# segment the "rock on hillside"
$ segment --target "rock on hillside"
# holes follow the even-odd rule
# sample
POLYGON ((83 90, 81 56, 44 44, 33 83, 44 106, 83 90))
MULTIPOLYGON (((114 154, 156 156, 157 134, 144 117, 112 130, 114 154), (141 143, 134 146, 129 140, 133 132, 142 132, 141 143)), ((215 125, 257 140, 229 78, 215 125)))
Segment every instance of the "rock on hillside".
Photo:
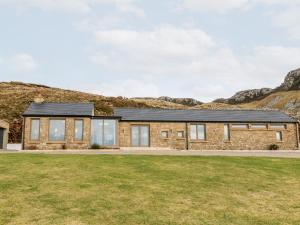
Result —
POLYGON ((158 101, 159 101, 167 103, 173 103, 177 105, 178 106, 182 106, 180 107, 186 106, 190 107, 191 106, 195 106, 203 104, 203 102, 197 100, 192 98, 175 98, 164 96, 156 98, 150 97, 136 97, 131 99, 145 102, 158 101))
POLYGON ((296 90, 300 90, 300 67, 299 69, 289 72, 287 76, 286 76, 284 81, 280 86, 273 90, 276 91, 287 91, 296 90))
POLYGON ((168 102, 172 102, 174 103, 183 105, 188 106, 194 106, 203 104, 203 102, 201 102, 192 98, 173 98, 165 96, 163 96, 158 98, 159 100, 163 100, 168 102))
POLYGON ((269 88, 255 89, 247 90, 238 92, 233 96, 227 99, 222 98, 218 99, 217 99, 213 102, 219 103, 236 104, 240 104, 247 103, 255 101, 262 99, 266 97, 272 93, 274 93, 282 91, 287 91, 300 90, 300 67, 299 69, 289 72, 285 78, 283 83, 278 87, 274 89, 269 88))
POLYGON ((258 100, 266 96, 272 92, 272 89, 270 88, 263 88, 261 89, 254 89, 237 92, 235 95, 228 99, 217 99, 213 102, 219 103, 234 104, 238 104, 245 103, 253 101, 258 100))

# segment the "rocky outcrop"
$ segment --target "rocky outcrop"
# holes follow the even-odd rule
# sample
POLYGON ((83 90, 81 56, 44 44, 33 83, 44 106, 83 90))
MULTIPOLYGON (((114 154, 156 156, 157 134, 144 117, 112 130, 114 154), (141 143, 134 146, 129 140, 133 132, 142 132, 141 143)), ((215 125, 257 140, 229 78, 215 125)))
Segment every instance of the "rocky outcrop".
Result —
POLYGON ((201 102, 192 98, 174 98, 163 96, 161 97, 160 97, 157 99, 169 102, 172 102, 178 104, 189 106, 194 106, 203 104, 203 102, 201 102))
POLYGON ((246 103, 254 101, 259 100, 271 94, 271 93, 275 93, 281 91, 285 91, 300 90, 300 68, 299 68, 288 73, 284 80, 284 82, 278 87, 274 89, 269 88, 255 89, 247 90, 238 92, 233 96, 232 97, 227 99, 223 98, 217 99, 213 102, 219 103, 236 104, 246 103))
POLYGON ((285 78, 284 82, 278 87, 273 90, 276 91, 285 91, 296 90, 300 90, 300 68, 292 71, 288 73, 288 74, 285 78))
POLYGON ((215 102, 219 103, 236 104, 245 103, 253 101, 258 100, 266 96, 272 92, 272 89, 270 88, 264 88, 260 89, 254 89, 237 92, 235 95, 230 98, 226 99, 218 99, 213 102, 215 102))
POLYGON ((204 103, 202 102, 192 98, 175 98, 164 96, 156 98, 152 97, 136 97, 131 99, 135 100, 133 99, 144 100, 159 100, 161 101, 173 103, 185 106, 194 106, 201 105, 204 103))

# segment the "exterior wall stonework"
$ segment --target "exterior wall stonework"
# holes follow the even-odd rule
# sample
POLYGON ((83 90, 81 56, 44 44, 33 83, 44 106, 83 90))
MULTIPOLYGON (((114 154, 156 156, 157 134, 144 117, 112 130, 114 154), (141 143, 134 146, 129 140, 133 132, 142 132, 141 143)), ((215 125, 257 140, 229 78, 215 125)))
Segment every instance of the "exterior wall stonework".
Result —
POLYGON ((37 149, 44 150, 68 149, 88 149, 90 144, 90 126, 91 122, 90 118, 78 118, 74 117, 60 118, 53 118, 54 119, 65 119, 65 141, 48 141, 49 124, 49 120, 52 119, 48 117, 34 117, 32 118, 26 117, 24 123, 25 123, 24 132, 24 149, 33 150, 37 149), (30 140, 31 126, 31 119, 40 119, 40 135, 39 140, 35 141, 30 140), (75 126, 75 119, 83 119, 83 141, 78 141, 74 140, 75 126))
MULTIPOLYGON (((294 150, 298 149, 298 125, 295 123, 286 124, 286 129, 282 129, 276 130, 269 127, 264 129, 255 129, 250 127, 249 129, 235 129, 230 126, 230 141, 224 141, 224 123, 194 123, 197 124, 205 124, 206 133, 206 139, 203 141, 195 140, 191 140, 190 133, 191 123, 179 122, 135 122, 119 121, 116 126, 117 132, 116 139, 118 144, 113 148, 129 148, 132 146, 131 141, 131 127, 134 125, 145 125, 149 126, 149 147, 155 149, 177 149, 182 150, 186 149, 195 150, 267 150, 271 144, 277 144, 281 150, 294 150), (276 131, 281 131, 283 139, 280 143, 276 141, 276 131), (162 137, 161 132, 168 131, 168 137, 162 137), (183 132, 184 137, 179 137, 177 132, 183 132)), ((48 141, 49 121, 49 117, 26 117, 24 120, 24 132, 23 137, 24 145, 24 149, 39 149, 44 150, 67 149, 88 149, 90 146, 91 118, 78 118, 74 117, 60 118, 66 120, 65 140, 60 142, 48 141), (40 136, 38 141, 30 141, 31 121, 34 118, 40 119, 40 136), (84 123, 83 134, 83 141, 78 141, 74 140, 75 119, 83 119, 84 123)))
POLYGON ((277 144, 281 150, 298 150, 298 139, 297 124, 287 124, 286 129, 281 129, 277 130, 269 128, 265 129, 235 129, 230 127, 230 141, 224 141, 224 123, 194 123, 197 124, 205 124, 206 132, 206 139, 203 141, 195 140, 191 140, 190 135, 190 128, 192 123, 181 123, 159 122, 131 122, 119 121, 119 144, 121 148, 131 147, 131 126, 136 125, 148 125, 150 130, 150 148, 163 148, 174 149, 207 150, 268 150, 271 144, 277 144), (280 142, 276 142, 276 131, 281 131, 284 139, 280 142), (169 138, 161 138, 161 131, 169 131, 169 138), (177 138, 177 131, 184 131, 185 138, 177 138))
POLYGON ((2 120, 0 120, 0 128, 3 128, 4 130, 3 137, 3 141, 2 146, 3 144, 3 149, 6 149, 7 147, 8 139, 9 127, 9 123, 6 122, 2 120))

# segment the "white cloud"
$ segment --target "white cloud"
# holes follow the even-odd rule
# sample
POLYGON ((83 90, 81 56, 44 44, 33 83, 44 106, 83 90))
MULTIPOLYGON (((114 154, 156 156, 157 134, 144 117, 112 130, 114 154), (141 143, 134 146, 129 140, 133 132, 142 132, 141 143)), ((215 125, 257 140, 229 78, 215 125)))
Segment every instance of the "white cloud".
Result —
POLYGON ((15 6, 19 9, 38 8, 46 11, 50 11, 54 10, 57 11, 61 11, 81 13, 87 13, 93 10, 95 6, 103 4, 112 4, 120 11, 134 14, 141 17, 145 16, 144 11, 135 4, 135 0, 58 0, 4 0, 0 0, 0 4, 7 5, 11 5, 15 6))
POLYGON ((294 7, 285 9, 278 12, 275 12, 271 14, 272 17, 275 23, 276 24, 281 27, 287 30, 289 35, 293 38, 300 38, 300 22, 299 24, 300 18, 300 6, 296 7, 294 7))
MULTIPOLYGON (((169 81, 165 85, 172 85, 172 80, 179 76, 186 96, 192 96, 198 99, 209 100, 217 96, 229 96, 239 89, 256 88, 267 86, 272 87, 280 84, 285 74, 290 70, 299 67, 300 63, 300 48, 276 46, 258 46, 251 50, 248 54, 241 56, 237 54, 230 49, 219 44, 211 37, 207 34, 199 29, 191 29, 177 28, 169 26, 163 26, 150 31, 116 30, 103 30, 96 32, 95 36, 98 42, 98 49, 92 57, 93 62, 97 63, 108 70, 117 74, 130 74, 136 76, 140 74, 159 77, 169 81)), ((128 91, 119 91, 117 85, 112 85, 109 89, 111 93, 117 93, 121 95, 129 96, 128 91)), ((144 95, 151 95, 152 91, 145 89, 144 95)))
POLYGON ((181 0, 177 6, 180 9, 185 9, 193 11, 212 11, 225 12, 230 10, 239 9, 245 9, 253 7, 259 4, 271 6, 295 6, 300 4, 300 0, 246 0, 209 0, 211 1, 203 0, 181 0))
POLYGON ((124 81, 115 81, 111 83, 104 83, 100 85, 99 84, 98 90, 93 91, 93 93, 98 94, 110 96, 125 96, 130 97, 145 96, 149 96, 158 97, 159 95, 159 90, 157 86, 155 84, 146 82, 142 80, 128 79, 124 81))
POLYGON ((19 70, 23 70, 28 71, 33 70, 37 68, 37 64, 34 58, 30 54, 24 53, 19 53, 12 57, 9 61, 10 66, 14 68, 15 69, 19 70))
POLYGON ((215 11, 224 12, 228 10, 240 8, 245 7, 249 2, 249 0, 226 0, 228 1, 221 0, 208 0, 210 1, 204 0, 184 0, 180 3, 179 8, 184 8, 193 11, 215 11))
POLYGON ((214 41, 204 32, 198 29, 186 29, 176 28, 169 26, 162 27, 159 27, 151 31, 141 31, 141 32, 130 30, 102 30, 95 33, 96 39, 101 49, 92 57, 93 61, 104 66, 123 69, 126 68, 130 70, 134 68, 134 70, 142 72, 161 73, 159 74, 170 72, 183 66, 184 69, 194 61, 203 57, 209 50, 215 46, 214 41))

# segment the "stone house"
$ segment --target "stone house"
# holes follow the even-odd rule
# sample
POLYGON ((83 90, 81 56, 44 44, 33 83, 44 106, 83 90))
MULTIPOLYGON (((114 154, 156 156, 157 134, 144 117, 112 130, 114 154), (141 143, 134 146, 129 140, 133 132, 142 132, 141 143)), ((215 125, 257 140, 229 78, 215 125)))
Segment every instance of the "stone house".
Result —
POLYGON ((9 123, 6 122, 2 120, 0 120, 0 149, 5 149, 7 148, 8 138, 9 127, 9 123))
POLYGON ((299 150, 299 142, 298 121, 279 111, 245 110, 188 110, 154 109, 114 108, 112 116, 94 116, 94 105, 90 103, 32 103, 24 113, 23 149, 88 149, 96 145, 104 148, 139 149, 170 149, 193 150, 266 150, 273 144, 278 145, 280 149, 289 150, 299 150))

